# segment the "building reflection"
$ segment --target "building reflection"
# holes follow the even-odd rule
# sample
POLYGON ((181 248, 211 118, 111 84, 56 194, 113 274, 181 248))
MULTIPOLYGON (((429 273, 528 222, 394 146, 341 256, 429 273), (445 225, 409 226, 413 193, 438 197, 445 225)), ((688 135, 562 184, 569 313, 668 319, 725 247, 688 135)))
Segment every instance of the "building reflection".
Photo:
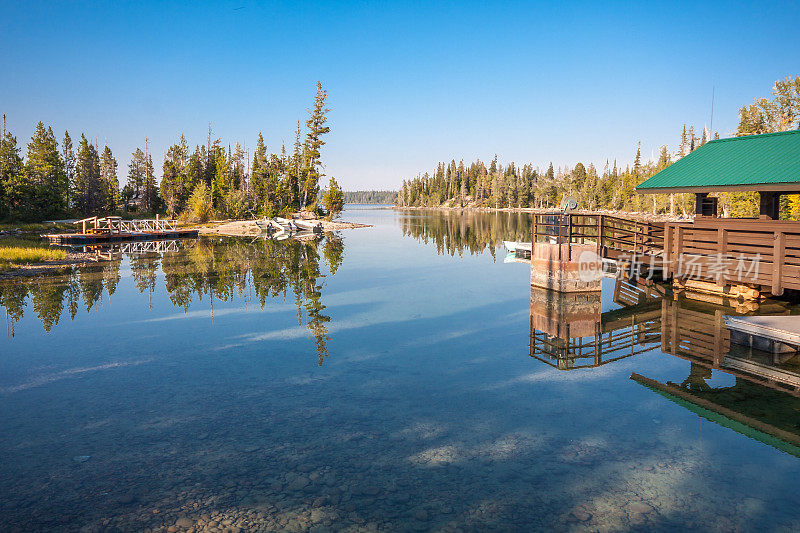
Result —
POLYGON ((661 311, 652 288, 638 286, 633 283, 618 280, 614 293, 614 301, 621 305, 620 309, 601 314, 601 296, 596 293, 559 293, 535 287, 531 287, 530 336, 530 356, 556 368, 569 370, 603 365, 651 350, 659 344, 661 336, 661 311))
POLYGON ((620 308, 600 314, 600 302, 580 295, 565 295, 532 289, 530 356, 562 371, 596 367, 646 352, 677 357, 689 362, 687 375, 676 380, 659 381, 649 376, 645 365, 632 374, 631 379, 705 418, 800 457, 800 355, 796 352, 773 353, 731 343, 731 335, 724 322, 725 315, 789 314, 793 311, 788 304, 769 300, 756 304, 693 293, 662 294, 651 287, 627 280, 616 280, 613 300, 620 308), (712 376, 715 371, 727 374, 733 378, 733 384, 715 385, 712 376))

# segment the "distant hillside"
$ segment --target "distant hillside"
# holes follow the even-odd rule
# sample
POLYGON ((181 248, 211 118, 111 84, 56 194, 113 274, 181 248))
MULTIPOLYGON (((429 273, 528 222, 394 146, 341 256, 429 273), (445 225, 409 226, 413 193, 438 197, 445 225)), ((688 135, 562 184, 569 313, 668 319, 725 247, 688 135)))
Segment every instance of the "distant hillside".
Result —
POLYGON ((347 191, 343 193, 345 203, 365 204, 394 204, 397 195, 397 191, 347 191))

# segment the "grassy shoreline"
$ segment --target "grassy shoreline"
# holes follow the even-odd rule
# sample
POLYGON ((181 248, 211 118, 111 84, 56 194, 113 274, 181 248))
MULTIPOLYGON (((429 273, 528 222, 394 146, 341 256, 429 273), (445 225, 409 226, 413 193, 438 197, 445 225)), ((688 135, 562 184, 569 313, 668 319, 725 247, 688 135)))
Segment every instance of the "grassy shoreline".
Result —
POLYGON ((0 272, 7 271, 26 266, 55 261, 64 261, 67 257, 67 253, 63 250, 50 248, 47 244, 34 240, 15 237, 5 237, 0 240, 0 272))

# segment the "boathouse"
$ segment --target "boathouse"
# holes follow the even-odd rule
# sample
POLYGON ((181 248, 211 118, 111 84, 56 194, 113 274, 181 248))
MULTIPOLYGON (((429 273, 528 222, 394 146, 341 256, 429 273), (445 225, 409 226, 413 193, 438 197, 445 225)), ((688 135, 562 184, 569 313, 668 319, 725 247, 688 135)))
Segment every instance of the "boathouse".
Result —
POLYGON ((695 193, 696 216, 693 222, 665 224, 663 240, 664 273, 669 276, 670 270, 679 284, 685 282, 698 288, 729 292, 737 287, 746 295, 745 287, 782 296, 784 289, 800 290, 800 221, 779 220, 781 196, 800 193, 800 130, 783 132, 730 138, 710 141, 645 181, 635 189, 640 193, 695 193), (720 218, 718 211, 718 198, 709 195, 721 192, 756 192, 759 196, 759 218, 720 218), (677 269, 691 259, 702 273, 690 281, 688 274, 677 269))
POLYGON ((758 192, 760 197, 760 219, 779 220, 780 196, 800 193, 800 129, 785 132, 736 137, 710 141, 640 184, 636 189, 638 193, 694 193, 696 197, 696 215, 718 217, 717 199, 709 196, 710 193, 725 192, 758 192))
POLYGON ((594 212, 559 212, 534 214, 532 228, 531 285, 567 292, 600 290, 599 277, 594 281, 585 274, 599 271, 600 261, 613 260, 619 269, 630 269, 633 277, 654 275, 673 282, 674 287, 757 300, 764 293, 780 296, 787 290, 800 291, 800 221, 779 220, 780 200, 783 195, 800 194, 800 130, 710 141, 639 185, 637 191, 643 194, 692 193, 696 195, 696 215, 694 219, 677 221, 664 217, 618 216, 594 212), (718 199, 710 195, 716 192, 749 192, 760 194, 760 216, 756 218, 723 218, 718 215, 718 199))

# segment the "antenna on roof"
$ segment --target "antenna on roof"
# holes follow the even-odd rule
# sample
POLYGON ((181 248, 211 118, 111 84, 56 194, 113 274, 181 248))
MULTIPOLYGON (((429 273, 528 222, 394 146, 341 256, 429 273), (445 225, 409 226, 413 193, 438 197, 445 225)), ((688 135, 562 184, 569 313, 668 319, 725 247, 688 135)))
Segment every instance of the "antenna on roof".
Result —
POLYGON ((715 92, 715 88, 716 87, 712 86, 712 93, 711 112, 710 127, 709 136, 714 134, 713 133, 713 124, 714 106, 715 92))

